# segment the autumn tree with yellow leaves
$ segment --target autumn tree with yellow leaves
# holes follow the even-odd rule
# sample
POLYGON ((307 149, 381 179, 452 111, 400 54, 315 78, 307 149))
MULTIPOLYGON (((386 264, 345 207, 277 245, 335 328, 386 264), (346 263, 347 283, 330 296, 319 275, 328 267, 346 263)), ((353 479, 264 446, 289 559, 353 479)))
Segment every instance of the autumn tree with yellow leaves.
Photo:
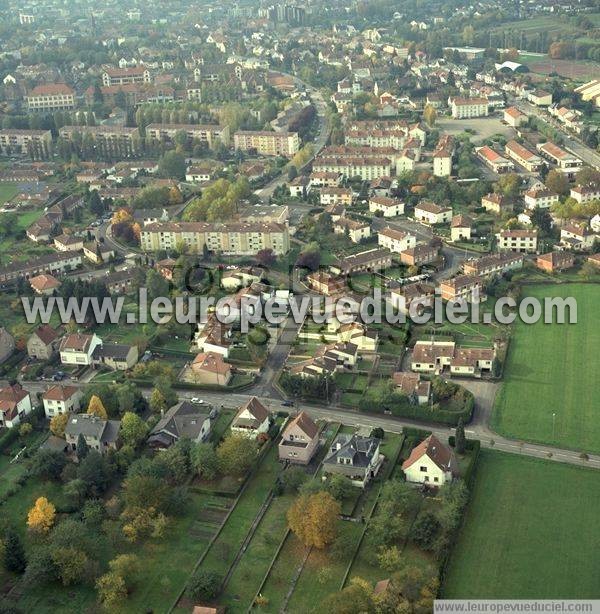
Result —
POLYGON ((105 420, 108 420, 108 416, 105 408, 101 400, 98 396, 94 395, 90 398, 88 406, 87 413, 96 416, 105 420))
POLYGON ((55 506, 45 497, 39 497, 36 501, 33 507, 29 510, 27 523, 29 528, 33 531, 39 533, 48 533, 54 524, 56 513, 55 506))
POLYGON ((287 515, 288 525, 292 532, 307 546, 312 546, 322 549, 333 542, 337 534, 337 520, 341 510, 340 504, 327 491, 321 491, 316 493, 300 495, 289 509, 287 515))

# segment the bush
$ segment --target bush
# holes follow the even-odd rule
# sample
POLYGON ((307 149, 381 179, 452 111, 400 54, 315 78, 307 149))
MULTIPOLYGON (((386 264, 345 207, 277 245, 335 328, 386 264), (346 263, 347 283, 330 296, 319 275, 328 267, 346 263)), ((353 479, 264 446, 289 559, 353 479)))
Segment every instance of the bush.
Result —
POLYGON ((215 599, 219 595, 222 581, 221 577, 215 571, 200 569, 193 575, 188 584, 187 591, 190 598, 197 601, 202 601, 215 599))

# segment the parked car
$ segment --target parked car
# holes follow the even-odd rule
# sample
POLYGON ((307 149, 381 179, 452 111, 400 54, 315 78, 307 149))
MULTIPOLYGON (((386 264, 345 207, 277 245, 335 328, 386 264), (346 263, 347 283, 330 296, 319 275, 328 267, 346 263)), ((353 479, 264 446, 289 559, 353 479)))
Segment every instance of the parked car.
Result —
POLYGON ((282 402, 282 406, 288 407, 292 407, 294 405, 293 401, 289 400, 286 400, 282 402))
POLYGON ((190 402, 196 404, 204 404, 205 402, 204 400, 197 397, 192 397, 194 398, 191 398, 190 402))

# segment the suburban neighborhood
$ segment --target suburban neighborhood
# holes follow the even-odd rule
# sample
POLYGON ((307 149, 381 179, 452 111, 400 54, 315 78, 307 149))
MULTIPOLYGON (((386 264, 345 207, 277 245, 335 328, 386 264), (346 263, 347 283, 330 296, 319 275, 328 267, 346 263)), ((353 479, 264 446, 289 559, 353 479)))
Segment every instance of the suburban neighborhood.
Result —
POLYGON ((591 603, 600 598, 594 515, 600 496, 600 325, 600 10, 596 1, 438 2, 211 2, 4 1, 0 22, 0 612, 290 613, 375 614, 435 611, 445 603, 484 612, 479 600, 591 603))

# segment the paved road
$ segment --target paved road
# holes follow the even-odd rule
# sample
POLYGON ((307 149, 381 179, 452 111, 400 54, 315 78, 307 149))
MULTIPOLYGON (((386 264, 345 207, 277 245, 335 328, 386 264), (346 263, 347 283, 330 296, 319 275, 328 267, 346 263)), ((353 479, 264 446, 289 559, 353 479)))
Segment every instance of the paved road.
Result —
POLYGON ((553 117, 546 112, 526 101, 518 100, 513 100, 514 104, 522 111, 529 115, 533 115, 550 125, 561 133, 564 143, 564 147, 582 159, 584 162, 600 171, 600 154, 587 146, 576 136, 568 132, 565 127, 561 124, 553 117))
MULTIPOLYGON (((326 103, 321 93, 316 89, 308 85, 294 77, 295 82, 298 87, 307 91, 312 103, 315 108, 319 125, 319 131, 317 136, 313 143, 314 149, 314 155, 317 155, 325 146, 329 137, 330 130, 326 116, 326 103)), ((288 181, 287 174, 284 172, 269 182, 266 186, 255 191, 255 194, 260 197, 263 201, 268 201, 277 187, 288 181)))
MULTIPOLYGON (((506 438, 492 431, 487 424, 488 412, 491 406, 481 408, 481 395, 476 400, 477 406, 476 419, 466 427, 467 437, 481 440, 482 447, 526 456, 600 469, 600 455, 589 455, 589 460, 582 460, 579 452, 546 445, 534 444, 506 438), (483 410, 478 417, 479 410, 483 410)), ((344 423, 350 426, 366 426, 372 428, 379 427, 391 432, 400 433, 404 427, 411 427, 425 429, 432 432, 443 441, 454 432, 452 428, 393 417, 388 415, 363 414, 355 410, 334 405, 326 406, 300 402, 298 409, 307 411, 313 418, 344 423)), ((188 399, 197 396, 217 407, 236 407, 242 405, 253 395, 252 391, 243 393, 196 391, 178 391, 180 399, 188 399)), ((291 411, 284 405, 282 400, 268 396, 255 395, 272 411, 291 411)), ((46 382, 28 382, 23 385, 33 394, 45 391, 50 384, 46 382)), ((143 389, 144 396, 149 396, 151 389, 143 389)), ((468 387, 478 382, 471 383, 465 380, 463 384, 468 387)), ((1 387, 7 382, 0 382, 1 387)))

